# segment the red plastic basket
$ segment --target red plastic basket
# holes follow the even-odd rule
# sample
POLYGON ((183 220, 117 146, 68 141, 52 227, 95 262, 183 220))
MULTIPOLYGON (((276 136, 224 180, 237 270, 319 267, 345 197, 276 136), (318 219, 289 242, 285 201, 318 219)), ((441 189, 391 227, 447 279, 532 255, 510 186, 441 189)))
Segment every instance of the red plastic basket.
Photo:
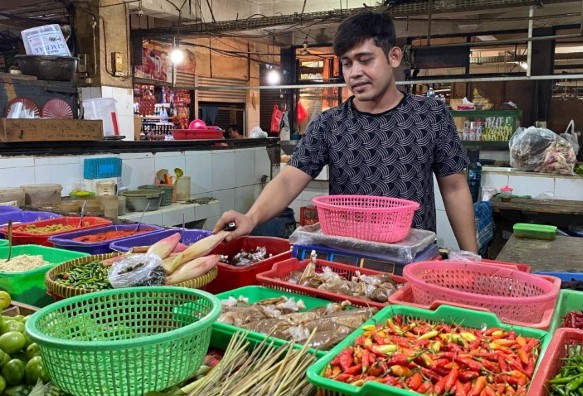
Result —
POLYGON ((419 207, 418 203, 402 199, 386 197, 354 195, 325 195, 317 197, 312 200, 317 209, 320 225, 324 234, 348 237, 371 241, 389 243, 399 242, 406 237, 411 227, 414 213, 419 207))
MULTIPOLYGON (((407 283, 394 293, 389 296, 389 303, 395 305, 406 305, 429 310, 435 310, 442 305, 449 305, 474 310, 489 312, 489 309, 481 306, 475 306, 461 302, 457 302, 436 300, 427 305, 418 303, 414 296, 411 284, 407 283)), ((554 306, 546 309, 540 321, 538 322, 531 322, 533 321, 524 322, 511 319, 500 320, 506 323, 525 327, 529 327, 544 330, 549 328, 554 312, 554 306)))
POLYGON ((551 394, 548 391, 548 381, 556 376, 559 372, 563 363, 563 359, 571 353, 580 355, 583 354, 583 330, 572 329, 568 328, 560 328, 555 332, 539 366, 535 373, 526 396, 547 396, 551 394))
MULTIPOLYGON (((346 300, 358 306, 372 306, 381 309, 385 307, 389 303, 381 303, 354 297, 342 294, 330 292, 291 283, 287 282, 292 277, 292 272, 303 271, 311 259, 299 261, 294 258, 292 258, 275 264, 271 270, 257 275, 257 281, 262 285, 286 292, 292 292, 305 295, 318 297, 333 301, 341 302, 346 300)), ((348 279, 355 275, 357 271, 361 274, 366 275, 375 275, 382 274, 382 272, 318 259, 316 263, 316 271, 321 272, 324 267, 328 267, 334 272, 348 279)), ((399 276, 388 274, 394 281, 400 284, 405 283, 405 279, 399 276)))
POLYGON ((494 313, 503 321, 517 321, 527 323, 540 323, 548 309, 553 310, 559 293, 561 281, 555 277, 543 277, 504 267, 485 264, 454 261, 442 261, 436 266, 436 262, 426 261, 408 264, 403 271, 403 275, 411 286, 415 302, 424 305, 430 305, 435 301, 458 303, 481 307, 494 313))
MULTIPOLYGON (((48 238, 52 236, 65 234, 70 232, 88 229, 110 225, 113 223, 109 220, 98 217, 90 217, 84 216, 80 227, 79 225, 80 217, 65 217, 50 219, 28 223, 20 224, 13 227, 12 238, 13 244, 17 245, 24 244, 34 244, 53 247, 52 243, 48 242, 48 238), (53 225, 63 225, 74 226, 73 229, 48 233, 39 234, 22 231, 25 227, 32 224, 38 227, 43 227, 53 225)), ((6 236, 8 231, 7 227, 0 228, 0 233, 6 236)))
POLYGON ((256 276, 260 273, 270 270, 275 263, 291 258, 291 245, 287 239, 271 237, 264 237, 244 236, 218 246, 209 254, 214 254, 227 255, 231 257, 243 250, 247 251, 261 247, 266 247, 267 252, 273 256, 266 259, 245 267, 238 267, 224 263, 218 263, 218 275, 211 283, 206 286, 206 291, 215 294, 245 286, 254 285, 257 283, 256 276))

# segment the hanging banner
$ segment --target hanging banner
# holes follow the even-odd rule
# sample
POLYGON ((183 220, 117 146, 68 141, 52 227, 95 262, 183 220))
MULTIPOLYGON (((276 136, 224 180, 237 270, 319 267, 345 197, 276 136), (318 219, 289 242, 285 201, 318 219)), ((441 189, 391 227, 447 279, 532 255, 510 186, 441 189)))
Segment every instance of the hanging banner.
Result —
MULTIPOLYGON (((171 45, 159 43, 152 41, 146 41, 143 43, 142 58, 142 65, 135 66, 134 77, 167 82, 172 82, 172 66, 169 53, 173 49, 171 45)), ((178 72, 189 74, 194 76, 196 69, 196 60, 193 52, 188 49, 182 48, 185 54, 184 61, 175 67, 178 72)))

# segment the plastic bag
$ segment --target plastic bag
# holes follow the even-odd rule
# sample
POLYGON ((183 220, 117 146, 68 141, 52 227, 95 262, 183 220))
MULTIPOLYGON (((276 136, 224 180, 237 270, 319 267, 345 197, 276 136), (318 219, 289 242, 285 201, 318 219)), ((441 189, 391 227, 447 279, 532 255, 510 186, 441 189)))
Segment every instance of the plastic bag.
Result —
POLYGON ((250 132, 250 137, 253 138, 264 138, 268 137, 268 136, 267 132, 263 131, 259 126, 255 126, 250 132))
POLYGON ((284 112, 280 109, 278 105, 274 105, 273 111, 272 113, 270 131, 268 131, 272 134, 278 134, 280 131, 282 122, 283 114, 284 112))
POLYGON ((519 128, 511 138, 509 142, 510 154, 510 163, 512 167, 520 170, 569 175, 574 174, 573 170, 576 159, 576 155, 573 147, 570 142, 557 135, 553 131, 542 128, 530 127, 525 129, 519 128))
POLYGON ((297 106, 297 120, 298 124, 300 124, 306 121, 308 116, 308 113, 301 101, 298 101, 297 106))
POLYGON ((166 273, 162 265, 162 260, 158 255, 152 254, 133 254, 115 263, 109 271, 108 278, 111 284, 115 288, 120 288, 138 286, 163 285, 166 277, 166 273))
POLYGON ((480 262, 482 258, 480 255, 467 251, 462 250, 458 251, 454 250, 450 250, 448 253, 448 259, 443 261, 450 261, 473 262, 480 262))
POLYGON ((579 152, 580 146, 578 141, 578 137, 579 133, 575 131, 575 124, 573 118, 569 123, 564 133, 560 134, 560 136, 569 142, 573 148, 576 156, 579 152))

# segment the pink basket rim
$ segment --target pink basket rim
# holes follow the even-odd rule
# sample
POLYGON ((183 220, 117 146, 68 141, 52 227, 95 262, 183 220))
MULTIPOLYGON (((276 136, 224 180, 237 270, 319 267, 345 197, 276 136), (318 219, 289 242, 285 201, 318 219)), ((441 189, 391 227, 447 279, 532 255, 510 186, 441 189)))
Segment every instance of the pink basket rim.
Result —
MULTIPOLYGON (((434 300, 431 305, 426 305, 403 299, 403 296, 411 290, 412 286, 408 281, 400 288, 389 296, 388 300, 391 305, 406 305, 429 310, 435 310, 442 305, 446 305, 458 307, 466 309, 492 313, 498 316, 496 313, 485 307, 478 307, 468 304, 439 300, 434 300)), ((524 327, 528 327, 545 330, 549 328, 555 309, 555 305, 545 310, 540 321, 535 323, 506 319, 498 319, 502 322, 524 327)))
POLYGON ((515 304, 522 305, 547 302, 558 296, 561 282, 560 278, 549 276, 541 276, 520 271, 508 268, 496 267, 496 273, 501 274, 514 275, 516 279, 527 280, 537 282, 542 279, 549 281, 549 290, 540 296, 516 297, 486 295, 450 289, 429 283, 413 274, 413 271, 419 267, 423 268, 429 265, 436 269, 443 269, 445 265, 453 269, 465 267, 471 265, 476 272, 487 274, 492 271, 492 267, 478 262, 472 262, 450 261, 445 260, 440 262, 430 261, 423 261, 411 263, 407 265, 403 268, 403 275, 413 287, 420 287, 416 284, 421 284, 423 288, 436 292, 443 292, 444 290, 449 294, 455 295, 461 298, 466 298, 487 297, 492 303, 505 304, 515 304), (436 263, 439 263, 439 267, 436 267, 436 263))
POLYGON ((328 209, 341 210, 357 210, 363 212, 377 212, 381 210, 385 212, 391 212, 400 211, 407 209, 418 210, 420 206, 419 203, 409 200, 397 198, 366 195, 321 195, 312 199, 312 203, 317 207, 328 209), (342 206, 328 203, 327 201, 335 198, 340 198, 344 199, 348 198, 361 199, 372 199, 377 201, 390 202, 394 202, 402 204, 402 206, 386 208, 373 207, 369 208, 364 207, 342 206))

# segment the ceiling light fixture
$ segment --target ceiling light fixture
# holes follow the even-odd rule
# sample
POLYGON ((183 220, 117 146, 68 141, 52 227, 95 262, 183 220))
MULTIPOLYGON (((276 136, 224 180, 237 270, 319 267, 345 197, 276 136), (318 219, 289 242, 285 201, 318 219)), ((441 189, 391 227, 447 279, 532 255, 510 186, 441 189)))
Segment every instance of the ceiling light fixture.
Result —
POLYGON ((179 46, 179 41, 174 38, 173 48, 170 54, 170 58, 171 62, 175 65, 181 64, 184 61, 185 55, 183 51, 179 46))

